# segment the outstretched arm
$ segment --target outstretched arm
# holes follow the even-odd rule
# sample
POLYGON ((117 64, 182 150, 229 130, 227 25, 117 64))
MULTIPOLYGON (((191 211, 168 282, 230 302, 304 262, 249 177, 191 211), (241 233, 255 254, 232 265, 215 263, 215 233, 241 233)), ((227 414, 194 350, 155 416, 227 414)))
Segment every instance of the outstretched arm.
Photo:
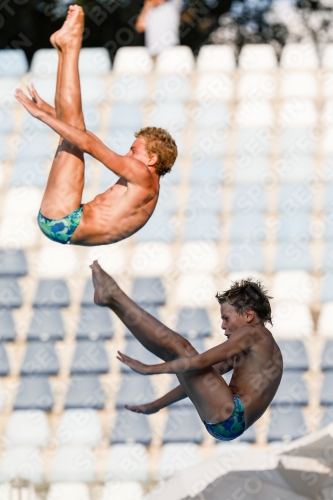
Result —
POLYGON ((137 413, 150 414, 158 412, 161 409, 170 405, 187 397, 187 395, 184 391, 180 385, 174 389, 169 392, 160 398, 151 403, 140 405, 125 405, 125 408, 129 410, 137 413))
POLYGON ((82 151, 88 153, 102 163, 117 175, 124 178, 130 183, 139 185, 146 187, 150 185, 152 180, 151 175, 147 167, 140 161, 133 158, 122 156, 115 153, 106 146, 90 132, 83 131, 65 123, 58 119, 51 113, 41 110, 37 103, 30 99, 18 88, 14 97, 23 105, 32 116, 42 121, 50 127, 63 138, 77 147, 82 151))

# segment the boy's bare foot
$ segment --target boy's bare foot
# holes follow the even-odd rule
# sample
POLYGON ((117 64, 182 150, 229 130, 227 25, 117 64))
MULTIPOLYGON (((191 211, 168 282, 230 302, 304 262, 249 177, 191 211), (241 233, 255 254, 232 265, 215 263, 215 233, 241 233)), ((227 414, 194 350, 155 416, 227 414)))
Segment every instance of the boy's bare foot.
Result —
POLYGON ((50 41, 53 46, 58 50, 62 51, 67 47, 81 47, 82 35, 84 27, 84 13, 82 7, 75 5, 70 5, 66 19, 61 29, 56 32, 51 36, 50 41))
POLYGON ((95 288, 94 301, 97 305, 104 306, 109 305, 116 292, 120 292, 120 289, 116 282, 100 267, 98 261, 94 261, 90 267, 92 270, 92 276, 94 288, 95 288))

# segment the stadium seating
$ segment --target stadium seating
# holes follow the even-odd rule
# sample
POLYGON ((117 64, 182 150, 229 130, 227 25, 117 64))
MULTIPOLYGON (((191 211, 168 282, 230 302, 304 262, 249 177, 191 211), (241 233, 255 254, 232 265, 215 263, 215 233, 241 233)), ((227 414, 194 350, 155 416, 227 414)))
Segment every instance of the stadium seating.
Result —
POLYGON ((153 68, 153 63, 151 58, 147 49, 142 47, 121 47, 117 52, 114 62, 113 69, 116 74, 133 75, 143 75, 147 74, 151 72, 153 68))
POLYGON ((51 411, 53 406, 54 400, 50 385, 47 377, 39 375, 33 377, 29 376, 21 377, 20 384, 16 396, 16 398, 13 409, 16 410, 36 410, 51 411))
POLYGON ((131 443, 140 443, 146 445, 151 444, 152 434, 149 422, 147 416, 126 410, 119 410, 110 437, 110 444, 131 443))
POLYGON ((271 45, 265 44, 253 44, 243 46, 239 56, 238 64, 240 69, 248 71, 251 70, 274 70, 277 65, 277 60, 276 55, 274 49, 271 45))
POLYGON ((21 471, 20 477, 32 483, 41 483, 45 481, 44 462, 38 449, 38 448, 30 446, 19 446, 13 448, 5 449, 0 464, 0 482, 3 483, 9 482, 17 477, 17 470, 21 471), (33 464, 33 466, 27 466, 27 464, 33 464))
POLYGON ((45 412, 38 410, 27 410, 23 411, 16 411, 12 412, 7 425, 5 436, 5 440, 7 448, 13 448, 26 446, 27 447, 44 447, 48 445, 51 435, 50 426, 45 412))
POLYGON ((11 308, 17 308, 21 307, 23 301, 20 286, 18 282, 15 278, 0 278, 0 307, 11 308))
POLYGON ((227 45, 205 45, 200 48, 198 56, 196 62, 196 67, 197 71, 202 73, 211 72, 232 72, 235 68, 235 56, 234 51, 232 47, 227 45))
MULTIPOLYGON (((145 377, 139 376, 131 371, 127 370, 127 374, 123 376, 118 392, 116 399, 115 406, 118 409, 123 409, 125 404, 134 405, 143 404, 148 402, 154 400, 155 394, 151 383, 149 379, 145 377)), ((156 364, 157 358, 150 354, 150 359, 155 358, 154 362, 149 364, 156 364)))
POLYGON ((139 482, 135 481, 109 481, 104 485, 102 500, 107 500, 110 498, 116 498, 116 494, 120 498, 124 500, 130 500, 134 498, 138 500, 143 500, 144 495, 144 491, 142 486, 139 482))
POLYGON ((75 482, 69 482, 71 483, 63 482, 57 482, 51 484, 50 488, 47 494, 46 500, 51 500, 59 496, 64 500, 70 500, 73 498, 79 498, 82 500, 90 500, 90 496, 88 487, 85 483, 75 482))
POLYGON ((167 48, 163 51, 157 56, 155 70, 157 73, 168 74, 187 74, 194 70, 194 59, 193 54, 190 48, 185 46, 173 46, 167 48))
POLYGON ((28 62, 25 53, 22 49, 2 49, 0 52, 0 77, 21 77, 27 72, 28 68, 28 62))
POLYGON ((7 353, 5 348, 3 344, 0 344, 0 359, 1 363, 0 368, 0 376, 5 376, 9 374, 10 370, 9 362, 7 353))
POLYGON ((290 441, 302 437, 308 433, 307 429, 301 409, 297 407, 293 407, 291 408, 287 405, 285 409, 281 408, 275 408, 272 410, 267 438, 268 442, 279 441, 289 442, 290 441))
POLYGON ((103 409, 105 404, 105 394, 102 386, 96 374, 81 374, 72 376, 66 397, 65 405, 65 409, 103 409))
POLYGON ((2 308, 1 310, 0 308, 0 341, 14 341, 16 337, 16 328, 13 316, 10 310, 2 308))
POLYGON ((68 288, 65 280, 61 279, 45 279, 39 281, 38 287, 36 293, 33 303, 33 307, 68 307, 70 303, 70 297, 68 288))
POLYGON ((164 445, 162 451, 159 463, 158 462, 157 479, 160 480, 164 480, 178 472, 191 466, 197 465, 200 461, 198 446, 191 442, 186 443, 168 443, 164 445))
POLYGON ((311 44, 307 44, 289 43, 283 48, 281 56, 280 64, 282 68, 290 70, 315 70, 319 67, 319 62, 317 52, 315 46, 311 44))
POLYGON ((82 307, 76 333, 77 340, 87 340, 110 339, 113 337, 113 324, 109 313, 107 309, 96 306, 90 306, 88 307, 82 307))
POLYGON ((71 367, 71 374, 76 375, 90 373, 88 374, 96 373, 94 374, 108 373, 110 369, 108 358, 104 346, 103 341, 91 340, 80 340, 77 344, 71 367))
POLYGON ((157 306, 165 304, 166 300, 165 288, 163 282, 160 278, 136 278, 133 284, 133 288, 131 294, 132 300, 142 306, 146 305, 152 305, 157 306))
POLYGON ((52 482, 92 482, 96 481, 96 467, 95 458, 90 448, 82 446, 70 447, 71 446, 61 447, 56 451, 49 475, 49 481, 52 482))
POLYGON ((47 341, 39 341, 28 342, 20 373, 22 376, 53 375, 57 375, 59 371, 59 360, 53 342, 47 341))
POLYGON ((67 409, 62 414, 57 431, 57 438, 61 446, 71 447, 72 446, 82 446, 93 447, 97 446, 101 443, 103 435, 102 426, 96 410, 90 409, 67 409))
POLYGON ((145 446, 139 443, 133 444, 127 443, 129 444, 116 444, 111 447, 108 456, 103 479, 107 482, 112 481, 139 481, 144 482, 149 480, 150 476, 149 458, 147 450, 145 446))

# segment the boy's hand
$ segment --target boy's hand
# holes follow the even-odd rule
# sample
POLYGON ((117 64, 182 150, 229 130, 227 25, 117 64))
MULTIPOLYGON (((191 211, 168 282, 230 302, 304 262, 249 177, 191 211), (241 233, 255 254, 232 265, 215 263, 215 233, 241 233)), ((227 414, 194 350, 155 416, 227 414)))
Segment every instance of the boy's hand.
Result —
POLYGON ((40 108, 37 103, 30 99, 24 94, 22 90, 18 88, 15 92, 15 97, 27 110, 33 117, 41 119, 44 113, 40 108))
POLYGON ((55 117, 56 117, 56 113, 55 108, 50 105, 43 100, 39 95, 36 90, 33 83, 32 83, 26 87, 32 99, 37 105, 41 110, 53 115, 55 117))
POLYGON ((134 371, 140 374, 145 375, 151 374, 154 373, 149 365, 144 364, 137 360, 133 359, 128 356, 127 356, 119 351, 117 351, 118 353, 117 359, 121 361, 123 363, 128 366, 134 371))
POLYGON ((154 407, 154 403, 147 403, 149 404, 137 405, 124 405, 126 409, 127 409, 133 412, 149 415, 155 413, 159 411, 159 408, 155 406, 154 407))

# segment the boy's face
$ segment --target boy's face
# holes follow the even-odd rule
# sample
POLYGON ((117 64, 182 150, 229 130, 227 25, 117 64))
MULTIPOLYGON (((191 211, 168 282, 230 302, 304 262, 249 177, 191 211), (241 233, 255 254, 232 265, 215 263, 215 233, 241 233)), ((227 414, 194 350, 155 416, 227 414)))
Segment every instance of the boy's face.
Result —
POLYGON ((221 305, 221 313, 222 323, 221 328, 226 331, 224 334, 228 339, 232 333, 236 330, 241 327, 249 324, 248 317, 246 313, 243 315, 239 315, 236 311, 234 307, 226 302, 221 305))
POLYGON ((149 162, 150 162, 150 158, 146 149, 146 146, 144 138, 140 137, 133 142, 133 143, 129 151, 125 156, 132 157, 141 161, 146 165, 148 166, 149 162))

